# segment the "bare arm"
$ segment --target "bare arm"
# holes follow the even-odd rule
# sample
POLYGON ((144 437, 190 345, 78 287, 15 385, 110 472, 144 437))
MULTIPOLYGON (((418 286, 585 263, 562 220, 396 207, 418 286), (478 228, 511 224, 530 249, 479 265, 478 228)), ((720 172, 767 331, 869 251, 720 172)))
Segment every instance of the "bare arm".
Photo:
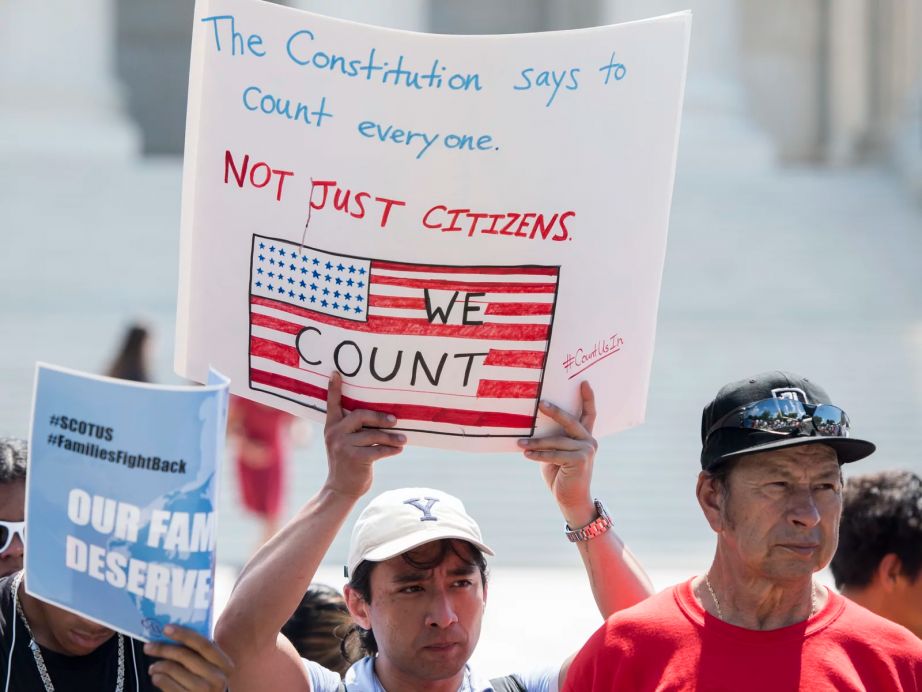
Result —
MULTIPOLYGON (((594 520, 597 515, 590 487, 597 443, 591 434, 596 416, 594 395, 587 381, 581 384, 582 408, 579 419, 549 402, 541 402, 539 410, 562 426, 564 434, 542 438, 533 438, 520 441, 526 457, 542 464, 542 474, 556 500, 566 522, 571 528, 580 528, 594 520)), ((619 610, 632 606, 653 593, 652 584, 640 564, 612 529, 595 538, 575 544, 583 561, 596 603, 604 619, 619 610)))
POLYGON ((340 409, 341 377, 335 372, 329 384, 325 433, 329 470, 324 485, 285 527, 257 552, 241 573, 230 600, 216 627, 216 639, 236 664, 231 679, 231 689, 309 689, 306 673, 292 649, 279 641, 281 627, 296 609, 331 543, 357 501, 371 487, 374 461, 403 451, 404 436, 372 428, 390 427, 396 422, 392 416, 369 411, 356 411, 346 414, 340 409))
MULTIPOLYGON (((541 411, 563 427, 563 435, 525 439, 518 441, 526 457, 542 464, 542 474, 558 505, 568 526, 575 529, 585 526, 597 517, 590 486, 594 459, 598 444, 591 434, 596 416, 594 395, 588 381, 581 382, 582 407, 578 418, 544 400, 539 405, 541 411)), ((596 603, 603 618, 643 600, 653 593, 652 583, 640 564, 613 530, 609 531, 590 540, 576 543, 585 567, 596 603)), ((575 654, 567 658, 560 668, 558 684, 561 690, 575 654)))

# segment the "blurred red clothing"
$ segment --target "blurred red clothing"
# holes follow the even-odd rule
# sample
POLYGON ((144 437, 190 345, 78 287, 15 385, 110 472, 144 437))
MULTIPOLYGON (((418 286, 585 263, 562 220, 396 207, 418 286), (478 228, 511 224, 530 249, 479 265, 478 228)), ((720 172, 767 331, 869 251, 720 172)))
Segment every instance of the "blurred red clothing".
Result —
POLYGON ((229 432, 238 439, 236 458, 239 484, 244 505, 247 509, 263 517, 275 519, 280 513, 286 485, 286 468, 290 442, 289 432, 295 417, 281 410, 266 406, 241 397, 233 396, 231 402, 229 416, 229 432))

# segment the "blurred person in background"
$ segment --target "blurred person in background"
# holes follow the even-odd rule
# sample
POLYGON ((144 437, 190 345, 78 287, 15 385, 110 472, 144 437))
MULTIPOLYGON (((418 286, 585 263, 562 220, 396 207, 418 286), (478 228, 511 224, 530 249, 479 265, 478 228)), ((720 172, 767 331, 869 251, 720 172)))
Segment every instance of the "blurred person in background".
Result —
POLYGON ((129 327, 125 333, 118 352, 106 372, 107 376, 139 382, 151 382, 149 362, 150 334, 148 328, 136 323, 129 327))
POLYGON ((242 502, 245 508, 259 519, 261 526, 258 548, 271 538, 278 530, 287 486, 288 462, 295 436, 300 441, 309 437, 309 429, 306 424, 296 424, 298 419, 287 412, 233 395, 230 404, 228 422, 228 433, 235 451, 237 474, 242 502))
POLYGON ((832 560, 831 569, 837 586, 843 595, 879 615, 906 627, 922 639, 922 478, 908 471, 892 470, 852 477, 846 484, 838 549, 832 560))
POLYGON ((362 656, 357 640, 348 638, 353 622, 344 598, 338 590, 324 584, 312 583, 294 613, 282 628, 281 632, 292 644, 302 658, 315 661, 324 667, 344 675, 352 663, 362 656))
POLYGON ((24 539, 24 520, 25 486, 27 467, 27 447, 26 440, 5 437, 0 439, 0 577, 6 576, 22 569, 23 565, 24 539))

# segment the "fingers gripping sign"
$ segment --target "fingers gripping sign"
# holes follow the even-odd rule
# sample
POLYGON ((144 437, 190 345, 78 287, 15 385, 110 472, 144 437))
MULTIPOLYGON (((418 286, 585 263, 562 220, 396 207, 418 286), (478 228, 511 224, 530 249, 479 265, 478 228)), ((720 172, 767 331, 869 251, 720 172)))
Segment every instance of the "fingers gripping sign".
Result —
POLYGON ((335 371, 330 379, 327 400, 327 414, 324 432, 329 467, 327 485, 332 489, 349 496, 357 497, 362 495, 370 488, 373 476, 372 464, 379 459, 399 454, 406 443, 406 438, 403 434, 387 432, 386 428, 394 426, 398 420, 393 415, 369 410, 358 410, 347 412, 342 408, 342 376, 335 371))
POLYGON ((149 671, 153 684, 160 689, 169 692, 191 690, 203 690, 218 692, 226 689, 228 678, 233 670, 233 664, 215 643, 188 629, 169 625, 165 629, 165 634, 174 640, 177 644, 159 643, 152 642, 144 645, 145 654, 161 659, 151 665, 149 671))
POLYGON ((542 463, 542 474, 560 507, 587 507, 587 512, 593 506, 590 489, 594 458, 598 445, 591 433, 596 419, 596 410, 593 389, 585 380, 580 387, 581 409, 577 417, 549 402, 542 400, 539 405, 539 410, 560 425, 563 433, 540 438, 530 438, 519 440, 519 444, 527 458, 542 463))

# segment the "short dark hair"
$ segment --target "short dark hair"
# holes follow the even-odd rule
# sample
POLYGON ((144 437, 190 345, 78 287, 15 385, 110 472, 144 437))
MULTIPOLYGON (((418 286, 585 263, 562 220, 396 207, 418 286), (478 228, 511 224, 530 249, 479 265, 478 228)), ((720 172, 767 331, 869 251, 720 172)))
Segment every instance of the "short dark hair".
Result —
POLYGON ((281 633, 292 642, 301 657, 314 661, 329 669, 344 674, 352 661, 361 656, 347 656, 347 650, 343 648, 346 636, 352 624, 352 619, 341 593, 332 587, 318 583, 311 583, 298 607, 282 628, 281 633))
MULTIPOLYGON (((417 569, 426 570, 437 568, 452 553, 467 563, 477 567, 481 575, 483 587, 487 585, 488 574, 486 561, 482 552, 467 541, 461 541, 468 549, 466 556, 457 550, 456 541, 449 539, 438 540, 439 550, 431 559, 420 561, 413 558, 411 550, 400 555, 406 563, 417 569)), ((341 651, 344 657, 353 662, 364 656, 375 656, 378 652, 378 647, 372 630, 367 630, 354 623, 342 643, 341 651), (357 646, 352 642, 359 641, 357 646)), ((370 580, 372 571, 378 563, 364 560, 353 571, 348 586, 357 592, 366 603, 371 603, 371 593, 370 580)))
POLYGON ((0 437, 0 485, 26 479, 27 471, 27 442, 21 438, 5 437, 0 437))
POLYGON ((922 478, 911 472, 894 470, 851 477, 846 484, 838 548, 830 566, 838 589, 844 586, 858 588, 867 586, 884 556, 891 553, 896 554, 902 565, 903 573, 914 582, 922 572, 922 478))
POLYGON ((730 493, 729 476, 739 463, 742 457, 735 457, 723 461, 710 469, 704 471, 705 475, 712 479, 717 485, 722 495, 726 499, 730 493))

